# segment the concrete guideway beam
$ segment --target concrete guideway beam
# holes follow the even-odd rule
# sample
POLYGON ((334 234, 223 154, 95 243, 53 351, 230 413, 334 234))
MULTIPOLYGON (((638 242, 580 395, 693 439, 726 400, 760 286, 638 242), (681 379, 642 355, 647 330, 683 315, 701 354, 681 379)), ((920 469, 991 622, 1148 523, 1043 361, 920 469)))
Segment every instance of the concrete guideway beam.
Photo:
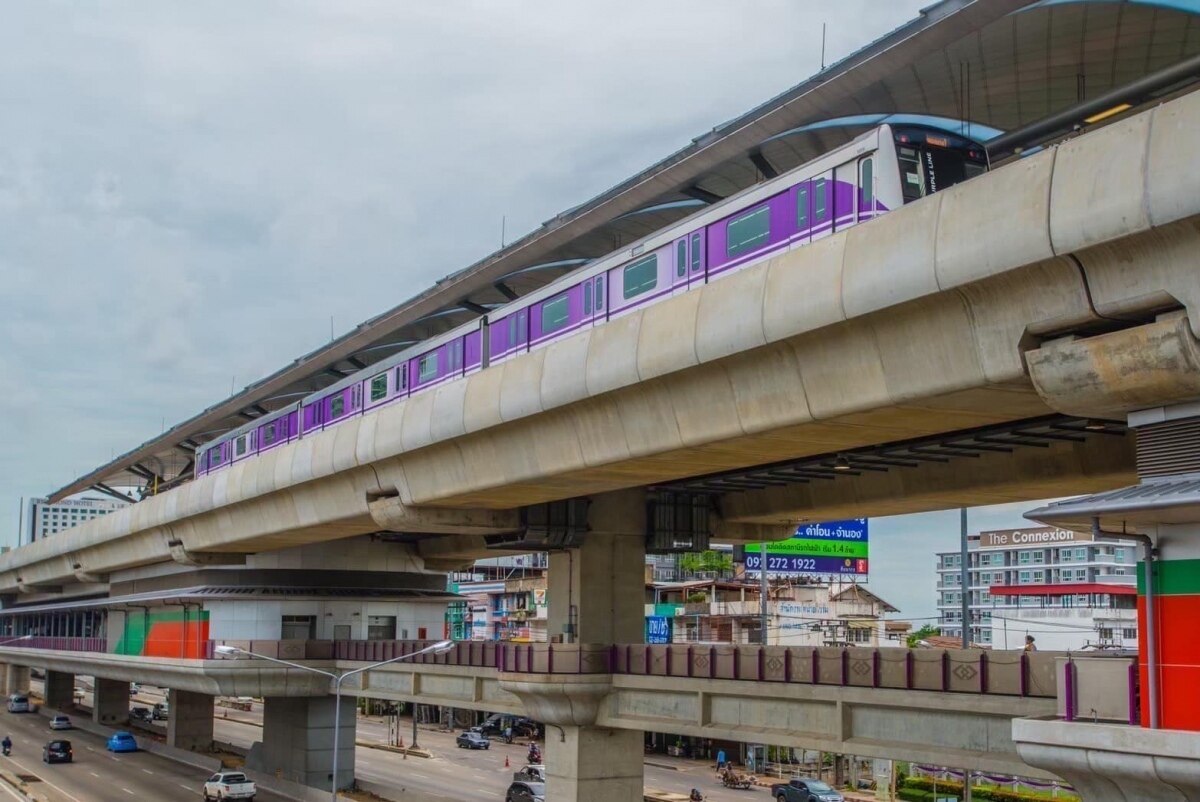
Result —
POLYGON ((1051 772, 1072 784, 1085 799, 1100 802, 1197 802, 1200 798, 1200 741, 1194 732, 1149 729, 1120 725, 1041 719, 1017 719, 1012 722, 1013 736, 1019 754, 1029 764, 1051 772))
POLYGON ((51 538, 0 556, 0 591, 73 580, 76 562, 90 575, 172 559, 166 541, 179 540, 188 553, 261 551, 376 531, 368 500, 395 492, 405 506, 503 509, 1042 415, 1050 410, 1030 382, 1022 356, 1041 338, 1105 323, 1104 316, 1139 321, 1172 305, 1186 307, 1194 333, 1200 319, 1194 265, 1187 255, 1200 213, 1200 93, 1192 93, 720 280, 451 383, 238 464, 51 538))

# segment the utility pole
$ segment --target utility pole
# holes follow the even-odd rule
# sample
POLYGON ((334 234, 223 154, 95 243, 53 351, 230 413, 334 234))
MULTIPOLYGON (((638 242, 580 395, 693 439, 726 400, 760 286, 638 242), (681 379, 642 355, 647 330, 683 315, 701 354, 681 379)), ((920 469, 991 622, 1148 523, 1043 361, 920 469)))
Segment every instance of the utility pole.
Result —
POLYGON ((961 589, 962 633, 962 648, 967 650, 970 646, 970 589, 967 517, 967 510, 964 506, 960 511, 960 538, 961 568, 960 579, 961 589))
POLYGON ((768 643, 768 603, 769 587, 767 573, 767 544, 764 540, 760 545, 760 626, 761 630, 760 643, 765 647, 768 643))

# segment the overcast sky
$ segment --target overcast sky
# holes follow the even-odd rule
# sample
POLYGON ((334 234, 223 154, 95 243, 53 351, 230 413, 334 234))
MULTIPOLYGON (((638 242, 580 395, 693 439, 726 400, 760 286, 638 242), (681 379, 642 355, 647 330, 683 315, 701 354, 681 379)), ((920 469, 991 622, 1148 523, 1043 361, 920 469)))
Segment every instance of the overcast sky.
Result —
POLYGON ((328 340, 331 315, 338 334, 496 249, 504 216, 510 239, 655 162, 718 124, 803 80, 819 68, 821 23, 828 22, 828 61, 844 56, 914 16, 928 0, 742 0, 632 0, 424 2, 329 0, 322 2, 65 2, 18 0, 6 3, 0 43, 0 499, 0 543, 14 543, 19 498, 45 494, 88 470, 328 340))

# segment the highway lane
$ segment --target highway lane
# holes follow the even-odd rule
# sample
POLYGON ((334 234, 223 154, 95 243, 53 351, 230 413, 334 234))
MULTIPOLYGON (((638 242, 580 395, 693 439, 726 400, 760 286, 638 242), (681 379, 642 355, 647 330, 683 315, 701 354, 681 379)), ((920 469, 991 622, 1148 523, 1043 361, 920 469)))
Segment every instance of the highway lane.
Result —
MULTIPOLYGON (((203 782, 209 775, 204 771, 146 752, 111 754, 106 751, 102 737, 79 730, 51 732, 46 717, 38 714, 14 714, 0 711, 0 734, 8 734, 14 742, 13 755, 8 758, 0 757, 0 767, 22 774, 36 776, 41 780, 33 785, 53 802, 128 802, 134 800, 161 801, 200 799, 203 782), (42 746, 54 736, 71 740, 74 750, 74 763, 47 765, 41 761, 42 746)), ((283 797, 261 791, 256 799, 266 802, 285 802, 283 797)))

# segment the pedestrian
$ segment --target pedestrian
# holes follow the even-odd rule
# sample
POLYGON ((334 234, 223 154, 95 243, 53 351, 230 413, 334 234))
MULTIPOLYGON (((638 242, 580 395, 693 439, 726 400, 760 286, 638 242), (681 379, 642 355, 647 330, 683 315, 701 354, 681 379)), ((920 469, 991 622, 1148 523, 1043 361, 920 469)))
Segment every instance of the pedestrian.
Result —
POLYGON ((1034 652, 1038 650, 1035 644, 1035 638, 1030 635, 1025 635, 1025 642, 1024 651, 1029 652, 1034 652))
POLYGON ((726 760, 726 754, 723 749, 719 749, 717 753, 717 767, 718 771, 722 770, 725 766, 726 760))

